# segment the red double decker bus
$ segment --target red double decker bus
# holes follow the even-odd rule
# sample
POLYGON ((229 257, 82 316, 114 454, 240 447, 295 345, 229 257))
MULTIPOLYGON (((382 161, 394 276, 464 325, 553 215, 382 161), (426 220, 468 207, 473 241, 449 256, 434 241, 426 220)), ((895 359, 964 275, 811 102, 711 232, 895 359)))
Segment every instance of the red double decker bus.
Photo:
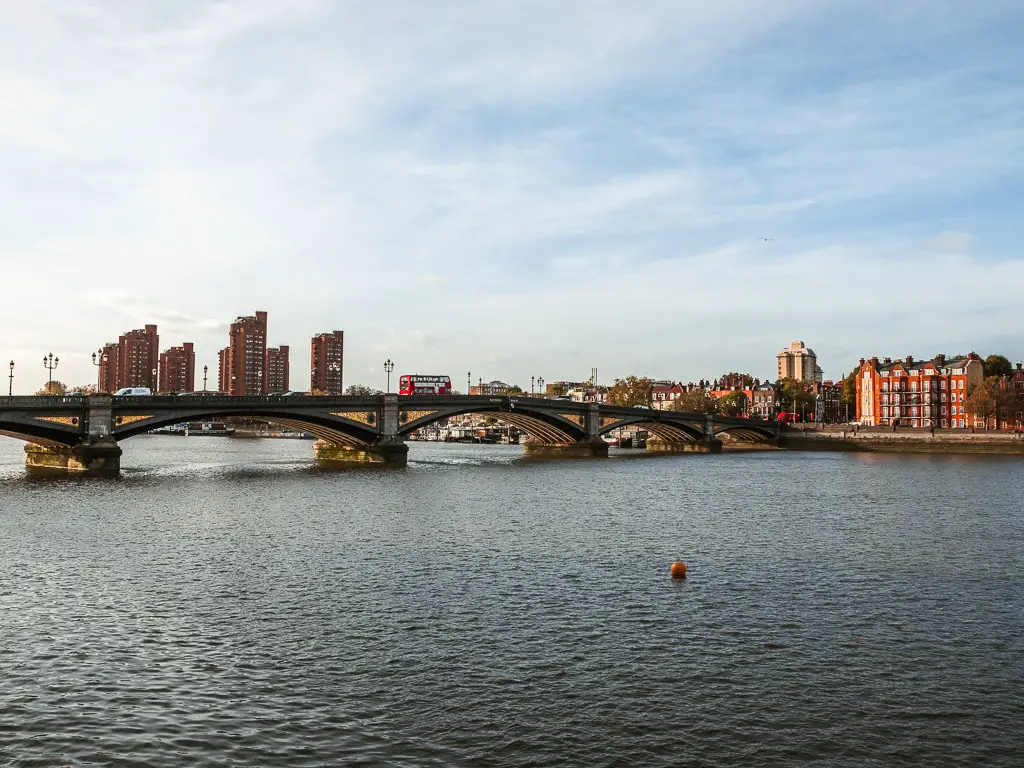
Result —
POLYGON ((451 382, 449 376, 413 375, 401 375, 399 379, 399 387, 398 392, 399 396, 422 395, 451 395, 451 382))

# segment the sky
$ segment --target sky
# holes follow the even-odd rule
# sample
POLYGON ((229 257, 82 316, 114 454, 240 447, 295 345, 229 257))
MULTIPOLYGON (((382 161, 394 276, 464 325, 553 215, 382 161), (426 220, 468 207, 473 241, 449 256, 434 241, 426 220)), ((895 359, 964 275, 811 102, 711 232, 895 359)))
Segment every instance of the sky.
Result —
POLYGON ((190 340, 212 372, 234 317, 267 310, 270 345, 291 345, 292 389, 308 388, 309 337, 335 328, 346 332, 345 383, 384 387, 383 360, 392 359, 398 373, 448 374, 461 389, 467 376, 528 386, 530 378, 582 380, 597 366, 600 383, 631 374, 686 381, 737 371, 775 379, 775 353, 794 339, 813 347, 828 378, 839 378, 863 357, 979 353, 1024 359, 1021 312, 1024 260, 1016 225, 1024 208, 1024 5, 1017 0, 898 0, 892 3, 801 0, 564 0, 148 0, 0 0, 0 359, 16 361, 14 393, 31 393, 46 382, 43 354, 60 356, 56 378, 75 386, 96 381, 89 354, 129 329, 157 323, 163 348, 190 340))

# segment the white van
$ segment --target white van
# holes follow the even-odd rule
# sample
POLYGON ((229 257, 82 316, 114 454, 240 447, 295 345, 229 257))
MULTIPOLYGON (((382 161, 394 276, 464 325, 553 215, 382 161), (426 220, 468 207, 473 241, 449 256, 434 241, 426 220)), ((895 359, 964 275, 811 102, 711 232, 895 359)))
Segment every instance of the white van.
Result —
POLYGON ((150 388, 142 387, 127 387, 119 390, 114 393, 114 396, 151 396, 152 392, 150 388))

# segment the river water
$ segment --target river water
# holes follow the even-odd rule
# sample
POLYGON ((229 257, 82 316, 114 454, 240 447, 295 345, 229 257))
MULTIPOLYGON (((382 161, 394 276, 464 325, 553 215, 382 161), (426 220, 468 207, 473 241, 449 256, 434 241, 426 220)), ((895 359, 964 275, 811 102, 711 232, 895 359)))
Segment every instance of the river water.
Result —
POLYGON ((20 443, 0 439, 0 765, 317 766, 329 765, 500 766, 1024 765, 1024 462, 1011 458, 778 453, 642 458, 615 454, 608 460, 528 463, 518 447, 413 444, 408 469, 330 473, 311 468, 311 444, 305 441, 143 436, 126 442, 121 480, 26 478, 20 443), (686 582, 668 579, 669 564, 678 557, 690 566, 686 582))

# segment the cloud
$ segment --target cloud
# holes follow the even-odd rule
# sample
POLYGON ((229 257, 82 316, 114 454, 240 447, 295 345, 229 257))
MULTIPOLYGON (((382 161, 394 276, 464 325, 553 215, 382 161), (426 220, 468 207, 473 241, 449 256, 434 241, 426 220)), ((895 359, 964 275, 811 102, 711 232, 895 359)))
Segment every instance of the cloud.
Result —
POLYGON ((971 251, 974 245, 975 239, 970 233, 951 231, 946 231, 926 241, 927 246, 933 250, 945 253, 965 254, 971 251))
POLYGON ((214 365, 233 317, 268 309, 270 343, 292 345, 294 388, 304 388, 303 348, 314 333, 345 328, 347 383, 379 376, 381 353, 409 372, 479 371, 484 378, 577 377, 595 365, 608 377, 643 370, 671 379, 709 377, 728 369, 771 375, 775 351, 793 337, 808 341, 834 376, 868 353, 917 355, 966 343, 1024 358, 1023 342, 1000 329, 1013 326, 1013 296, 984 286, 1018 284, 1021 260, 1010 222, 1021 202, 1024 132, 1020 58, 1002 31, 1024 23, 1017 5, 907 4, 896 10, 814 0, 693 2, 522 3, 394 0, 360 5, 313 0, 190 0, 132 4, 43 0, 8 8, 0 35, 0 267, 7 292, 0 306, 0 354, 26 358, 60 349, 79 380, 93 374, 78 358, 130 327, 156 321, 165 343, 196 342, 200 365, 214 365), (916 311, 906 309, 924 274, 936 276, 916 311))

